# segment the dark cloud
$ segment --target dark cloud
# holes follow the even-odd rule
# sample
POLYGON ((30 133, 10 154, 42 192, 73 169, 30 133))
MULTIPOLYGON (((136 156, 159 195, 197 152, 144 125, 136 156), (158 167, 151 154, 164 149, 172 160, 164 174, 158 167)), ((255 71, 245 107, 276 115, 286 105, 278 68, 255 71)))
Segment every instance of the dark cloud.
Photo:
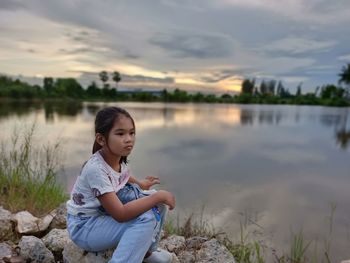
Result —
POLYGON ((22 1, 10 0, 1 0, 0 3, 0 11, 1 9, 6 10, 13 10, 11 11, 23 8, 25 6, 20 2, 22 1))
POLYGON ((124 75, 123 73, 122 77, 123 81, 128 82, 134 82, 153 83, 162 83, 171 84, 175 82, 174 79, 174 78, 169 77, 163 78, 159 78, 149 77, 141 75, 124 75))
POLYGON ((191 33, 187 35, 183 33, 179 33, 169 34, 161 33, 154 36, 149 42, 154 45, 158 46, 170 52, 174 57, 178 57, 182 58, 187 57, 202 59, 213 58, 221 58, 230 55, 231 51, 231 45, 229 41, 225 38, 220 36, 206 35, 200 35, 195 33, 191 33))
MULTIPOLYGON (((142 83, 147 84, 151 83, 156 84, 171 84, 175 83, 174 78, 169 77, 161 78, 151 77, 140 75, 135 75, 121 74, 122 82, 123 84, 130 83, 142 83)), ((69 71, 72 72, 79 73, 81 74, 79 78, 81 80, 87 81, 98 80, 99 76, 98 77, 99 72, 79 71, 69 71)))
MULTIPOLYGON (((236 78, 237 74, 237 71, 231 70, 222 70, 222 71, 210 73, 212 74, 209 76, 200 76, 198 79, 199 81, 209 83, 217 83, 223 80, 234 77, 236 78)), ((239 77, 238 79, 240 79, 239 77)))

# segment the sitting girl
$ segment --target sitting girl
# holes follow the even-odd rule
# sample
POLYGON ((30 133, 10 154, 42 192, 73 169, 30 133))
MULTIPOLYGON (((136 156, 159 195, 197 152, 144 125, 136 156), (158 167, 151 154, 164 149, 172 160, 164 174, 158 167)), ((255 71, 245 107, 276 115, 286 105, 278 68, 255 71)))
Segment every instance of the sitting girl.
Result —
POLYGON ((172 259, 170 252, 157 248, 160 236, 161 227, 165 220, 166 206, 171 210, 175 207, 175 198, 170 192, 162 190, 156 191, 146 191, 152 186, 159 183, 159 179, 155 177, 148 177, 144 180, 140 181, 130 175, 127 164, 127 156, 131 153, 135 140, 135 126, 134 121, 128 112, 118 107, 107 107, 97 113, 95 121, 95 140, 93 148, 93 154, 83 167, 74 185, 70 199, 67 203, 67 229, 73 242, 84 250, 95 252, 117 247, 109 263, 170 263, 172 259))

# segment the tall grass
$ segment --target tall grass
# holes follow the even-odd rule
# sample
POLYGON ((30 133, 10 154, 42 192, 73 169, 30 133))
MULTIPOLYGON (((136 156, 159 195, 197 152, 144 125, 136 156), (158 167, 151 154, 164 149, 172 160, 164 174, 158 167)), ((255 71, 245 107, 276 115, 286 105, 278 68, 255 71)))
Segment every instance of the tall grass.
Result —
POLYGON ((237 263, 263 263, 267 262, 286 263, 331 263, 330 254, 335 208, 335 204, 331 204, 331 214, 329 218, 329 231, 328 236, 324 242, 326 247, 319 249, 316 240, 307 240, 303 231, 295 232, 291 231, 291 237, 289 245, 289 251, 278 253, 275 249, 264 244, 264 240, 258 240, 257 234, 248 232, 246 223, 240 223, 240 233, 238 240, 231 239, 226 233, 217 231, 214 226, 210 225, 203 215, 203 208, 200 216, 196 217, 192 214, 180 224, 179 215, 175 221, 174 218, 169 218, 165 223, 164 229, 165 233, 165 237, 174 234, 183 236, 187 238, 195 236, 200 236, 209 238, 215 238, 229 250, 234 257, 237 263), (312 243, 314 243, 314 252, 309 251, 312 243))
POLYGON ((38 145, 34 143, 35 123, 28 129, 21 132, 14 130, 11 140, 7 142, 2 141, 0 151, 0 205, 13 212, 26 210, 38 216, 45 214, 55 208, 61 203, 67 199, 64 189, 56 182, 56 177, 59 167, 59 142, 52 144, 38 145))
POLYGON ((302 230, 300 230, 299 233, 295 234, 292 234, 292 239, 290 255, 291 261, 293 263, 301 263, 306 262, 306 252, 312 241, 306 242, 305 241, 304 235, 302 230))

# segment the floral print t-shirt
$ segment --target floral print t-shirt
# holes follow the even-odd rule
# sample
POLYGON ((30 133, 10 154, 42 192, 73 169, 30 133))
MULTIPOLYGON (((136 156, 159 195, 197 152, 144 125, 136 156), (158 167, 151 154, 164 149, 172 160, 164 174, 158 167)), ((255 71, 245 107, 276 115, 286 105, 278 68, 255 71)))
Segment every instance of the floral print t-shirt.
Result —
POLYGON ((83 167, 75 183, 71 193, 70 199, 67 203, 67 212, 72 215, 91 216, 99 215, 103 209, 97 197, 109 192, 117 192, 122 188, 123 188, 130 178, 128 166, 124 162, 121 166, 121 172, 119 173, 112 169, 104 160, 99 151, 98 151, 94 154, 93 154, 83 167))

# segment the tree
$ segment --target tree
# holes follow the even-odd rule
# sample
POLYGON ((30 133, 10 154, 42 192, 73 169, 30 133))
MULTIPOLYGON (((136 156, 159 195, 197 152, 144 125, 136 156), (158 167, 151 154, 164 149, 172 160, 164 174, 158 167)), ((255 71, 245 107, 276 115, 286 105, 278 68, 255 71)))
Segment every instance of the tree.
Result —
POLYGON ((51 95, 53 91, 54 87, 54 81, 52 77, 45 77, 43 80, 43 87, 45 91, 48 94, 46 95, 51 95))
POLYGON ((106 89, 108 87, 107 82, 109 78, 108 75, 109 74, 105 71, 101 71, 99 74, 100 79, 103 83, 103 85, 106 89))
POLYGON ((101 88, 100 90, 94 81, 88 86, 86 93, 89 97, 91 97, 96 98, 101 96, 101 88))
POLYGON ((280 98, 284 97, 285 93, 285 89, 281 81, 279 81, 277 87, 277 96, 282 97, 280 98))
POLYGON ((121 77, 119 72, 118 71, 114 71, 113 73, 113 77, 112 78, 115 83, 116 81, 116 86, 118 86, 118 82, 122 81, 121 80, 121 77))
POLYGON ((300 83, 297 87, 296 96, 299 97, 302 95, 302 83, 300 83))
POLYGON ((275 93, 276 82, 275 80, 271 80, 269 81, 268 81, 266 85, 267 85, 267 93, 271 94, 269 95, 274 95, 275 93))
POLYGON ((266 94, 268 90, 267 89, 267 85, 263 79, 260 85, 260 93, 264 95, 265 94, 266 94))
POLYGON ((346 64, 348 65, 342 67, 341 73, 339 75, 340 79, 339 80, 339 84, 343 83, 347 85, 347 95, 349 98, 350 92, 350 63, 346 64))
POLYGON ((248 79, 244 79, 242 83, 241 94, 253 94, 253 92, 255 84, 255 80, 253 78, 252 80, 248 79))

